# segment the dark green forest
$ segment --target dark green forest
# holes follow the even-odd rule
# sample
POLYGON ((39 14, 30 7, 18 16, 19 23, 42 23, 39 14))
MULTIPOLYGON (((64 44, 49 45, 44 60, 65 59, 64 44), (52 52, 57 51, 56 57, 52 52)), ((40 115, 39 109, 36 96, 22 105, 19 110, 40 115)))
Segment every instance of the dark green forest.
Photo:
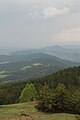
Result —
POLYGON ((67 89, 71 91, 73 93, 76 91, 74 90, 78 90, 80 93, 80 65, 79 67, 75 67, 71 68, 71 67, 67 69, 65 69, 61 71, 57 72, 47 76, 33 80, 25 80, 24 82, 24 80, 21 82, 17 81, 19 82, 14 82, 2 84, 0 86, 0 104, 10 104, 19 102, 19 98, 21 94, 22 90, 23 90, 27 83, 32 83, 34 84, 37 91, 39 91, 45 83, 46 84, 51 88, 49 89, 53 89, 53 90, 57 87, 59 83, 64 84, 66 88, 67 89))
POLYGON ((76 114, 80 114, 80 91, 76 89, 75 90, 74 92, 73 92, 68 89, 66 89, 65 85, 60 83, 59 83, 57 87, 53 90, 49 88, 49 86, 45 84, 41 89, 42 90, 39 90, 38 100, 38 104, 36 106, 37 109, 44 112, 59 113, 69 113, 76 114))

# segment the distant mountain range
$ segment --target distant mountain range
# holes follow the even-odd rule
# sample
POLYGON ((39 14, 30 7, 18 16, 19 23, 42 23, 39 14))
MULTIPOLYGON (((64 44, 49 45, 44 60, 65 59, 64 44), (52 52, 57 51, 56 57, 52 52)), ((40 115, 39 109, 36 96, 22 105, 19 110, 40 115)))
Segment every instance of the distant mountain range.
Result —
POLYGON ((51 46, 53 47, 48 47, 36 50, 31 49, 29 50, 21 50, 9 53, 9 54, 4 55, 0 55, 0 83, 2 82, 19 81, 27 79, 32 79, 39 78, 52 73, 55 72, 56 72, 65 68, 72 67, 72 66, 76 66, 80 65, 80 55, 79 50, 80 48, 74 48, 69 46, 65 46, 65 48, 60 46, 51 46))
POLYGON ((34 53, 32 54, 24 54, 18 55, 2 56, 0 58, 1 62, 0 63, 0 81, 3 81, 1 82, 6 81, 6 82, 13 81, 22 80, 29 79, 33 79, 37 78, 50 74, 54 72, 56 72, 62 69, 67 68, 71 66, 79 65, 79 63, 69 61, 65 60, 62 59, 45 53, 34 53), (2 59, 4 60, 1 60, 2 59))
POLYGON ((60 46, 53 46, 51 47, 42 48, 44 49, 42 50, 44 53, 48 53, 48 54, 56 56, 63 59, 73 61, 80 62, 80 47, 78 46, 73 46, 75 47, 71 46, 62 46, 64 47, 60 46))
POLYGON ((74 45, 76 46, 66 45, 64 46, 52 46, 40 49, 34 49, 36 50, 32 49, 26 50, 21 50, 13 52, 11 53, 15 55, 28 54, 41 52, 49 54, 63 59, 66 60, 75 61, 73 62, 77 61, 75 62, 80 62, 80 46, 78 46, 74 45))

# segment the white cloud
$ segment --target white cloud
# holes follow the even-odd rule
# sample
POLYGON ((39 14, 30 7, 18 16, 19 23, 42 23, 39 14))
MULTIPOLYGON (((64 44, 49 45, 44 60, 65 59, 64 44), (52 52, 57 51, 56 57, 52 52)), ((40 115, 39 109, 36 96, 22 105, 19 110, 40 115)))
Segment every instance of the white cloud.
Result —
POLYGON ((45 18, 50 17, 57 16, 68 13, 69 11, 69 9, 70 11, 73 5, 74 7, 77 3, 78 5, 80 0, 12 0, 14 1, 9 0, 5 1, 7 0, 0 0, 0 12, 9 13, 9 12, 12 13, 10 12, 14 13, 13 12, 17 13, 20 12, 18 13, 24 12, 25 14, 25 12, 29 14, 30 14, 30 17, 32 14, 32 17, 39 17, 43 15, 45 18), (67 7, 64 7, 65 6, 67 7))
POLYGON ((41 9, 33 9, 33 11, 28 15, 32 16, 32 18, 38 17, 39 18, 43 18, 41 17, 46 18, 53 17, 62 15, 66 14, 71 10, 69 8, 65 7, 62 8, 64 9, 60 9, 53 7, 48 7, 44 9, 43 8, 41 9))
POLYGON ((80 42, 80 27, 78 28, 76 28, 64 30, 54 36, 53 39, 59 42, 69 43, 69 42, 73 43, 77 43, 80 42))
POLYGON ((58 9, 53 7, 49 7, 45 9, 44 8, 43 14, 45 18, 57 16, 65 14, 69 12, 71 10, 69 8, 65 7, 62 9, 58 9))
POLYGON ((54 7, 60 7, 67 6, 71 3, 68 1, 72 1, 70 0, 12 0, 14 1, 9 0, 5 1, 7 0, 0 0, 0 7, 4 7, 3 8, 6 6, 8 6, 8 7, 12 5, 14 6, 15 4, 18 8, 19 6, 22 7, 26 6, 26 9, 30 8, 31 9, 35 8, 36 5, 38 9, 38 7, 44 9, 42 8, 46 8, 52 5, 54 7))
POLYGON ((79 6, 80 0, 0 0, 0 41, 1 44, 0 45, 1 47, 5 45, 6 46, 28 46, 32 47, 34 46, 38 47, 39 46, 52 45, 52 43, 56 43, 61 42, 65 43, 71 41, 80 41, 80 31, 78 28, 74 29, 68 29, 71 28, 80 27, 80 8, 79 6), (43 18, 49 18, 47 17, 55 18, 53 22, 53 19, 49 19, 49 20, 43 18), (50 40, 51 36, 56 36, 51 39, 50 40), (60 17, 54 17, 56 16, 60 16, 60 17), (69 13, 69 14, 66 13, 70 12, 69 13), (31 19, 34 18, 36 19, 31 19), (66 29, 68 30, 63 30, 66 29), (64 15, 65 14, 67 15, 64 15), (63 32, 60 32, 61 31, 63 32), (58 33, 59 32, 61 33, 58 33), (57 33, 59 34, 56 34, 57 33))

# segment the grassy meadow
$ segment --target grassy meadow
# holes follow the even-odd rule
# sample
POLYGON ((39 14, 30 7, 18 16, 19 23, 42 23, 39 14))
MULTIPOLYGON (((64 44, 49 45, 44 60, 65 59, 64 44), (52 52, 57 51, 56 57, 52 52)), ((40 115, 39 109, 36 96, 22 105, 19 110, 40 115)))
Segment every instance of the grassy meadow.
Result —
POLYGON ((35 103, 31 103, 27 102, 29 103, 24 103, 9 105, 1 105, 0 108, 0 120, 76 120, 75 117, 75 115, 63 113, 55 114, 49 114, 40 112, 36 110, 34 106, 35 106, 35 103))

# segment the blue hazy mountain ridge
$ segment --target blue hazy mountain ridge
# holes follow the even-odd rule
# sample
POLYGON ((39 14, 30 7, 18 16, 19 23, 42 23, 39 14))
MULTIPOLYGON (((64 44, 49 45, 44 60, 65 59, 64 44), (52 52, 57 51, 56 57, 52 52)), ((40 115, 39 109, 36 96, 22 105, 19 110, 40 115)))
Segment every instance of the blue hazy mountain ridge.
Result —
POLYGON ((13 55, 18 55, 27 54, 36 53, 40 52, 49 54, 55 56, 59 58, 61 58, 65 60, 73 61, 76 62, 74 61, 79 62, 80 62, 80 51, 79 53, 80 49, 80 46, 76 45, 75 46, 73 45, 66 45, 62 46, 56 45, 58 46, 51 46, 40 49, 35 49, 21 50, 10 53, 13 55))
POLYGON ((67 61, 69 60, 64 60, 55 56, 44 53, 35 53, 31 54, 27 54, 15 55, 6 56, 4 55, 0 55, 0 69, 4 69, 2 70, 7 69, 9 71, 7 66, 12 67, 14 67, 14 64, 16 64, 16 67, 21 65, 22 68, 24 65, 30 65, 36 63, 47 64, 54 65, 52 64, 56 65, 56 63, 64 66, 64 65, 68 66, 66 65, 74 65, 79 64, 77 62, 67 61))
POLYGON ((1 82, 7 82, 21 80, 33 79, 45 76, 46 75, 50 74, 54 72, 56 72, 65 68, 67 68, 71 66, 76 66, 80 64, 76 62, 73 62, 61 59, 62 58, 55 57, 55 56, 44 53, 40 53, 38 50, 35 54, 35 52, 30 54, 17 54, 11 55, 13 54, 6 56, 8 55, 1 55, 0 58, 0 75, 6 75, 6 76, 2 78, 1 76, 0 81, 1 82), (2 60, 1 58, 2 56, 2 60))
POLYGON ((55 46, 43 48, 43 50, 41 50, 45 53, 49 53, 48 54, 56 56, 63 59, 73 61, 80 62, 80 46, 71 46, 65 45, 67 46, 55 46))

